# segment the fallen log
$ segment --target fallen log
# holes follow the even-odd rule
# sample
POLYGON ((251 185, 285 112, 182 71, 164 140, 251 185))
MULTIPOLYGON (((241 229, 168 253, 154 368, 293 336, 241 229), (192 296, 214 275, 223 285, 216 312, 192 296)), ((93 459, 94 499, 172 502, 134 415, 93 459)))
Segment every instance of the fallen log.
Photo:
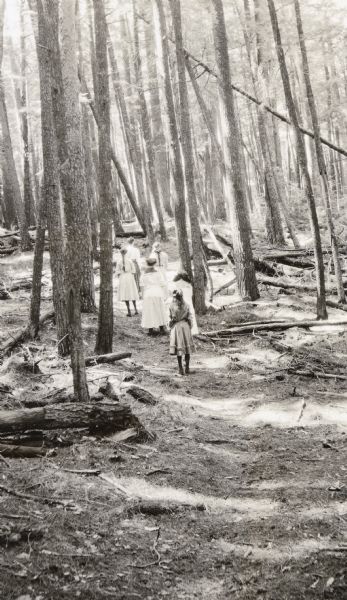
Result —
POLYGON ((150 392, 140 387, 135 385, 131 385, 125 389, 126 393, 136 400, 144 404, 151 405, 155 405, 159 402, 158 401, 150 392))
POLYGON ((45 456, 49 450, 46 448, 34 447, 28 446, 24 446, 5 444, 0 443, 0 453, 3 457, 12 458, 36 458, 45 456))
MULTIPOLYGON (((304 292, 315 292, 317 289, 316 285, 312 285, 292 283, 279 278, 274 279, 274 278, 267 277, 261 276, 257 277, 258 282, 262 284, 285 289, 293 289, 298 290, 304 292)), ((328 290, 331 291, 333 290, 328 290)))
POLYGON ((122 360, 126 358, 130 358, 132 354, 131 352, 121 352, 119 353, 113 353, 102 355, 98 355, 92 356, 85 358, 85 362, 86 366, 90 366, 103 363, 112 363, 116 361, 122 360))
POLYGON ((297 327, 306 328, 324 326, 347 325, 347 320, 333 321, 304 320, 300 321, 284 321, 256 322, 240 325, 242 326, 233 327, 226 329, 203 332, 202 334, 208 337, 214 337, 218 336, 227 337, 234 335, 252 333, 256 331, 261 331, 284 330, 297 327))
POLYGON ((339 374, 327 373, 310 371, 298 370, 292 368, 288 368, 288 373, 306 377, 315 378, 332 379, 344 381, 347 381, 347 376, 341 375, 339 374))
POLYGON ((234 277, 234 278, 230 280, 226 283, 219 287, 214 293, 214 295, 216 295, 222 291, 229 288, 229 287, 235 283, 236 283, 236 277, 234 277))
MULTIPOLYGON (((0 354, 3 356, 7 354, 18 345, 30 337, 30 332, 27 326, 25 328, 13 336, 7 339, 0 347, 0 354)), ((39 322, 41 326, 49 320, 53 319, 55 315, 54 311, 48 311, 41 317, 39 322)))
POLYGON ((9 433, 20 432, 35 428, 47 430, 56 429, 83 428, 87 428, 90 433, 103 433, 122 430, 131 427, 144 431, 143 427, 135 415, 133 415, 129 406, 105 402, 99 402, 96 404, 74 403, 53 405, 42 408, 23 409, 8 411, 0 410, 0 433, 9 433))

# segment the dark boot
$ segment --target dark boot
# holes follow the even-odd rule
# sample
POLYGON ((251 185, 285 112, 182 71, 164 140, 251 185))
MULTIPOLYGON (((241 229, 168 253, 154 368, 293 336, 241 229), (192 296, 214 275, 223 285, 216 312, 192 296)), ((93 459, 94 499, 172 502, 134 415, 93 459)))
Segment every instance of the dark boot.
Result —
POLYGON ((189 355, 185 355, 185 374, 190 374, 190 369, 189 365, 190 361, 190 355, 188 354, 189 355))
POLYGON ((177 356, 178 366, 179 370, 179 374, 183 376, 184 374, 184 372, 182 362, 182 358, 181 356, 177 356))

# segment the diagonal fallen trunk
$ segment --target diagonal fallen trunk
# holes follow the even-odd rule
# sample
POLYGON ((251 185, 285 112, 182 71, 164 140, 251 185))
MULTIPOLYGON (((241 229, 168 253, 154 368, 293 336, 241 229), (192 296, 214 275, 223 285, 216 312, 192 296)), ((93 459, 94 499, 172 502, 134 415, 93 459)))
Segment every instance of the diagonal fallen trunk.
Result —
POLYGON ((308 320, 284 322, 283 321, 261 322, 248 323, 248 324, 226 329, 210 331, 202 334, 208 337, 214 337, 218 336, 223 337, 230 337, 237 334, 245 334, 252 333, 255 331, 262 331, 285 330, 296 327, 307 328, 318 326, 322 326, 329 325, 327 326, 347 325, 347 319, 333 322, 329 321, 308 320))
POLYGON ((9 458, 36 458, 45 456, 49 450, 46 448, 37 447, 31 446, 24 446, 18 445, 4 444, 0 443, 0 452, 1 456, 9 458))
POLYGON ((105 363, 111 363, 131 357, 132 353, 130 352, 121 352, 117 353, 112 353, 101 355, 97 355, 85 358, 85 362, 86 366, 91 366, 96 364, 105 363))
POLYGON ((0 410, 0 433, 8 433, 21 432, 30 429, 44 429, 42 430, 77 428, 88 428, 90 433, 105 433, 113 431, 117 431, 133 427, 140 431, 144 432, 144 429, 137 417, 132 413, 129 406, 105 402, 99 402, 96 404, 74 403, 53 405, 42 408, 24 409, 8 411, 0 410))

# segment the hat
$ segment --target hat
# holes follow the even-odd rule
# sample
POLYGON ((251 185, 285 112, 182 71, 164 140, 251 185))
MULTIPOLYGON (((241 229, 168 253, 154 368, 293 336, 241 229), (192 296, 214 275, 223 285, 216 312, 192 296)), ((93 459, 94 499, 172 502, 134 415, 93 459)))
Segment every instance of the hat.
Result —
POLYGON ((174 298, 179 299, 183 299, 183 293, 181 289, 175 289, 172 294, 174 298))
POLYGON ((126 254, 127 252, 127 248, 124 246, 123 245, 120 249, 120 251, 122 254, 126 254))
POLYGON ((148 257, 146 260, 147 265, 152 266, 156 264, 156 259, 151 257, 148 257))
POLYGON ((128 244, 133 244, 134 242, 134 237, 130 237, 129 239, 128 237, 128 244))
POLYGON ((157 241, 157 243, 156 241, 153 245, 153 250, 160 250, 161 246, 160 242, 157 241))

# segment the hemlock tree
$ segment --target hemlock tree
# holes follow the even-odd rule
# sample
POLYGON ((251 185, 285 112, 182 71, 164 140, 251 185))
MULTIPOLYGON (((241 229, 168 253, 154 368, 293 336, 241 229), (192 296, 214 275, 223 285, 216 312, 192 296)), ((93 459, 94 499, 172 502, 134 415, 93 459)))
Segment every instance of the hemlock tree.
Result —
POLYGON ((107 29, 104 0, 93 0, 95 36, 97 104, 99 147, 99 171, 98 176, 100 211, 100 295, 98 328, 96 344, 96 352, 100 354, 112 352, 113 330, 113 279, 112 256, 112 209, 111 186, 111 153, 110 130, 110 105, 107 52, 107 29))
POLYGON ((218 77, 222 123, 222 134, 224 138, 225 160, 226 166, 225 177, 228 189, 232 192, 229 199, 229 206, 231 218, 231 226, 236 274, 239 292, 243 298, 257 299, 259 295, 250 240, 250 234, 242 175, 241 152, 240 136, 235 111, 233 91, 231 84, 231 80, 224 12, 222 0, 212 0, 213 29, 218 77))

